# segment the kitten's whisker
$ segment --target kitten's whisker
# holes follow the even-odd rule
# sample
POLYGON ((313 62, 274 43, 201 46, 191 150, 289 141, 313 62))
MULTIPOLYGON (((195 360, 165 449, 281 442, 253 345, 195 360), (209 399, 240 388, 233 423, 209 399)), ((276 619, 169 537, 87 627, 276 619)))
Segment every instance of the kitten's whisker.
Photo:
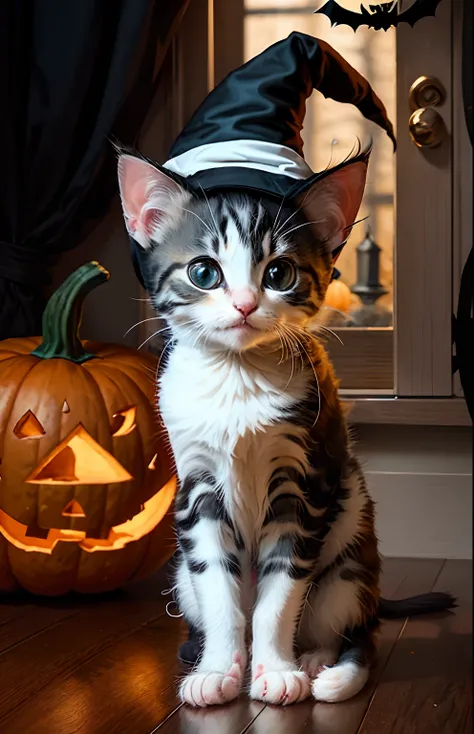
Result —
POLYGON ((153 316, 155 317, 150 317, 142 320, 136 323, 127 330, 123 336, 127 336, 132 330, 138 326, 139 326, 144 323, 155 320, 161 320, 161 316, 153 316))
POLYGON ((215 234, 219 237, 219 231, 210 204, 209 200, 206 193, 201 184, 199 184, 199 186, 203 194, 207 204, 214 226, 215 230, 215 234))
MULTIPOLYGON (((281 365, 287 358, 287 354, 291 357, 292 361, 292 366, 294 359, 291 346, 288 340, 287 336, 284 331, 280 329, 277 323, 275 325, 275 329, 279 337, 282 348, 282 355, 280 360, 278 364, 281 365)), ((284 392, 286 390, 290 381, 285 385, 284 392)))
MULTIPOLYGON (((291 335, 285 329, 283 324, 277 325, 279 324, 275 324, 275 328, 277 332, 280 336, 280 341, 284 342, 288 350, 288 353, 291 359, 291 369, 289 378, 283 389, 285 393, 294 376, 295 368, 295 350, 293 340, 291 335)), ((297 353, 300 354, 299 350, 295 349, 297 353)), ((282 360, 278 363, 281 364, 282 360)))
POLYGON ((342 340, 333 330, 326 326, 321 324, 317 324, 315 329, 321 329, 325 332, 335 337, 339 343, 343 346, 345 346, 343 341, 342 340))
POLYGON ((282 364, 282 363, 286 358, 286 352, 287 346, 284 340, 284 335, 277 322, 274 325, 274 329, 279 337, 282 350, 281 358, 278 364, 282 364))
POLYGON ((284 345, 281 334, 280 334, 276 325, 275 323, 274 328, 275 332, 276 332, 280 342, 281 354, 280 358, 278 362, 278 366, 282 364, 284 360, 285 352, 284 345))
POLYGON ((279 236, 278 235, 285 225, 300 211, 301 211, 309 196, 312 190, 310 187, 306 193, 303 200, 298 208, 293 212, 292 213, 278 229, 275 234, 275 236, 279 236))
POLYGON ((286 337, 290 342, 290 347, 291 365, 291 369, 289 378, 285 386, 284 391, 286 391, 292 380, 294 375, 295 369, 295 365, 294 346, 289 335, 287 333, 286 337))
POLYGON ((211 229, 208 225, 197 213, 183 207, 180 207, 182 210, 194 216, 204 225, 211 235, 214 234, 211 229))
POLYGON ((278 227, 274 232, 274 236, 277 237, 279 236, 281 231, 284 227, 300 210, 300 208, 298 208, 280 225, 278 227))
MULTIPOLYGON (((296 339, 305 353, 313 372, 315 378, 317 391, 318 395, 318 409, 316 417, 314 422, 313 427, 315 426, 319 418, 321 411, 321 393, 320 389, 318 376, 312 359, 303 343, 302 337, 299 338, 295 336, 294 338, 296 339)), ((302 332, 303 336, 305 336, 305 332, 297 327, 293 327, 293 330, 302 332)), ((287 323, 286 328, 290 327, 287 323)))
POLYGON ((279 218, 284 204, 286 200, 286 195, 284 195, 281 201, 273 226, 273 230, 274 230, 279 227, 279 218))
POLYGON ((346 313, 341 310, 323 303, 321 307, 321 310, 325 309, 330 310, 346 318, 353 323, 356 321, 352 318, 350 314, 346 313))
POLYGON ((358 224, 363 222, 370 218, 368 214, 367 216, 355 221, 351 224, 344 227, 342 231, 345 231, 351 229, 358 224))
POLYGON ((305 195, 303 200, 300 205, 285 221, 278 229, 275 236, 278 236, 279 233, 291 218, 297 214, 298 212, 302 210, 308 198, 312 192, 312 188, 309 188, 305 195))
POLYGON ((287 230, 280 235, 284 237, 303 227, 308 226, 314 224, 318 224, 323 220, 316 220, 314 221, 309 221, 305 222, 287 230))
POLYGON ((159 335, 161 332, 161 330, 155 332, 148 337, 147 338, 145 341, 144 340, 137 349, 139 350, 152 339, 159 335))
MULTIPOLYGON (((146 343, 152 339, 165 331, 168 331, 170 327, 166 325, 166 327, 153 333, 138 347, 139 351, 146 343)), ((183 325, 187 325, 187 323, 191 323, 192 322, 187 322, 183 325)), ((159 318, 161 317, 156 317, 159 318)))
POLYGON ((299 340, 297 336, 295 336, 294 331, 297 331, 296 328, 286 323, 281 325, 285 330, 287 334, 293 341, 296 346, 296 351, 299 357, 300 357, 302 369, 304 369, 304 361, 303 356, 299 348, 300 344, 299 340))
POLYGON ((166 344, 162 351, 158 362, 157 370, 157 374, 158 376, 163 357, 168 347, 174 343, 174 338, 172 337, 166 344))

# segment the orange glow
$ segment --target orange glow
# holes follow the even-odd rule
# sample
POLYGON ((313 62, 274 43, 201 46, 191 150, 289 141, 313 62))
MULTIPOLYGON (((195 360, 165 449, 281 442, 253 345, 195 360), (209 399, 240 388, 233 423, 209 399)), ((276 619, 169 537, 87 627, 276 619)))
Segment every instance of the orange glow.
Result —
POLYGON ((82 507, 78 501, 73 499, 66 505, 61 514, 66 517, 80 518, 87 517, 82 507))
POLYGON ((28 527, 10 517, 4 511, 0 510, 0 533, 13 545, 23 551, 33 551, 48 554, 52 554, 57 542, 76 542, 80 548, 88 552, 118 550, 148 534, 157 527, 170 508, 176 493, 177 486, 176 477, 173 477, 152 497, 144 504, 144 509, 132 519, 112 528, 107 539, 86 538, 86 533, 81 531, 60 529, 50 529, 47 538, 36 538, 26 535, 28 527))
POLYGON ((333 280, 329 285, 325 295, 324 305, 346 313, 349 311, 352 303, 352 293, 347 285, 341 281, 337 280, 333 280))
POLYGON ((94 440, 80 423, 61 443, 42 460, 25 481, 34 484, 80 485, 89 484, 110 484, 128 481, 134 479, 125 468, 107 451, 94 440))
POLYGON ((148 466, 148 469, 153 470, 157 469, 156 468, 156 461, 158 456, 156 453, 148 466))
POLYGON ((13 430, 14 434, 20 439, 45 436, 45 430, 34 414, 29 409, 17 422, 13 430))
POLYGON ((112 420, 112 435, 116 437, 128 435, 136 427, 136 406, 132 406, 113 415, 112 420))

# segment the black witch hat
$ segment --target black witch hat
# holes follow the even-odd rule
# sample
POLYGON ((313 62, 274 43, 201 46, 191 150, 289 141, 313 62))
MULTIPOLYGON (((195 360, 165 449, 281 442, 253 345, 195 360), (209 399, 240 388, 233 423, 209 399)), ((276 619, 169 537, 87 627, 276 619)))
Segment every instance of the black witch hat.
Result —
MULTIPOLYGON (((168 161, 156 167, 196 195, 226 190, 255 192, 279 199, 295 199, 316 181, 333 172, 335 168, 314 174, 304 159, 302 132, 307 99, 315 89, 327 97, 356 106, 366 118, 383 128, 396 146, 393 128, 383 104, 364 77, 325 42, 303 33, 294 32, 286 38, 276 43, 228 75, 206 98, 173 144, 168 161)), ((370 147, 351 160, 368 161, 370 147)), ((132 241, 132 251, 135 267, 137 254, 132 241)))
POLYGON ((327 43, 306 34, 294 32, 232 72, 208 95, 174 143, 164 168, 185 179, 189 188, 198 190, 202 187, 207 192, 225 188, 255 190, 278 196, 287 195, 296 182, 308 179, 314 174, 304 160, 302 134, 307 99, 316 89, 326 97, 356 106, 366 118, 374 122, 385 130, 395 146, 393 128, 384 106, 367 81, 327 43))

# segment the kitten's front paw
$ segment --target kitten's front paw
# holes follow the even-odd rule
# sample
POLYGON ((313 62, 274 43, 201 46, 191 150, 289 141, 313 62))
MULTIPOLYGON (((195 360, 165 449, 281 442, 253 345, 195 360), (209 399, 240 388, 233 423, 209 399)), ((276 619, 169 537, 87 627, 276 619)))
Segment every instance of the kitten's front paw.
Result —
POLYGON ((338 657, 337 653, 329 649, 325 649, 321 648, 310 652, 304 653, 301 657, 299 661, 302 670, 312 679, 316 678, 324 669, 334 666, 336 664, 338 657))
POLYGON ((369 669, 365 667, 361 667, 352 662, 347 662, 323 670, 314 681, 312 685, 312 692, 316 700, 331 703, 343 701, 350 699, 362 690, 366 683, 369 677, 369 669))
POLYGON ((242 664, 235 661, 225 673, 215 672, 197 672, 189 674, 182 682, 180 688, 180 697, 183 702, 195 707, 206 707, 210 705, 215 705, 224 704, 233 700, 237 697, 241 689, 243 674, 242 664))
POLYGON ((295 670, 270 671, 260 670, 264 666, 257 666, 257 671, 253 679, 250 691, 250 697, 255 700, 259 700, 271 704, 276 704, 285 705, 302 701, 309 697, 311 689, 311 683, 309 678, 304 672, 295 670))

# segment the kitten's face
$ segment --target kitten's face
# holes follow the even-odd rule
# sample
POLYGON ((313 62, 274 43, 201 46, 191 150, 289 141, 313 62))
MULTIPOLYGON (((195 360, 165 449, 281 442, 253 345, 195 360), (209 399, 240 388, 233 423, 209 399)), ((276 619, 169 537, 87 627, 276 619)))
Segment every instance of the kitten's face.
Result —
POLYGON ((315 315, 321 305, 330 276, 330 261, 322 247, 318 247, 300 214, 294 210, 278 211, 278 206, 246 196, 220 195, 201 201, 186 197, 163 222, 153 237, 147 264, 150 295, 157 312, 164 315, 176 336, 235 351, 239 351, 278 339, 282 329, 303 326, 315 315))
POLYGON ((316 314, 322 304, 330 279, 332 264, 331 252, 339 246, 345 237, 345 229, 354 221, 363 192, 367 162, 357 162, 332 172, 302 196, 302 200, 281 208, 272 199, 228 192, 210 197, 194 197, 161 171, 141 159, 126 155, 119 158, 119 179, 123 208, 128 231, 143 249, 139 262, 154 307, 167 321, 175 337, 193 343, 239 352, 261 344, 285 339, 285 332, 304 327, 316 314))

